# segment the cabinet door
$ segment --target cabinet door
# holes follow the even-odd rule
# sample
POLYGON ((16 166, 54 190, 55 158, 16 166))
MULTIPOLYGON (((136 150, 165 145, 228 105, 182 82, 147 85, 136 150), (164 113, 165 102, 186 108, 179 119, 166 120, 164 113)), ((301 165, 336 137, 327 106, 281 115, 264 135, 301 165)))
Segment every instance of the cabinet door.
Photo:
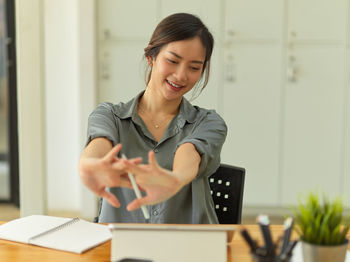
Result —
POLYGON ((344 168, 343 177, 343 193, 346 198, 345 203, 348 208, 350 205, 350 196, 349 192, 350 184, 350 47, 347 48, 347 53, 346 58, 347 56, 346 83, 346 93, 347 95, 345 103, 346 103, 346 110, 344 119, 345 121, 345 129, 344 135, 345 133, 345 138, 344 149, 345 153, 343 157, 343 164, 344 168))
POLYGON ((344 48, 315 46, 295 47, 295 63, 297 72, 295 82, 287 82, 285 91, 284 112, 285 110, 283 133, 284 148, 283 155, 282 200, 283 204, 296 204, 299 192, 307 192, 311 190, 321 189, 332 195, 341 191, 342 163, 342 156, 344 104, 344 92, 345 88, 344 77, 344 48))
POLYGON ((283 12, 284 1, 278 0, 266 0, 262 1, 250 0, 226 0, 225 13, 225 20, 226 30, 225 34, 233 37, 238 40, 258 40, 279 41, 281 38, 283 30, 283 18, 284 10, 283 12))
POLYGON ((218 38, 221 30, 221 1, 203 0, 190 0, 192 1, 184 0, 179 0, 175 1, 169 0, 163 0, 161 3, 161 17, 163 18, 171 14, 182 12, 190 13, 196 15, 206 24, 208 28, 213 34, 215 38, 218 38))
POLYGON ((157 23, 157 0, 152 0, 148 1, 138 0, 122 1, 124 0, 97 0, 98 18, 98 70, 98 101, 108 101, 113 103, 126 102, 136 95, 139 92, 145 88, 144 76, 145 62, 143 59, 143 50, 146 46, 157 23))
POLYGON ((227 63, 231 63, 229 69, 235 71, 230 73, 225 82, 223 100, 224 112, 223 116, 228 126, 228 135, 223 148, 222 162, 229 163, 246 168, 246 177, 244 198, 245 204, 254 205, 276 205, 278 201, 279 176, 278 175, 280 127, 281 71, 281 47, 264 45, 259 46, 251 45, 241 45, 233 47, 230 53, 227 63))
POLYGON ((348 0, 336 0, 338 1, 330 0, 288 0, 288 33, 290 37, 296 37, 297 40, 322 40, 334 42, 344 42, 346 29, 347 26, 348 0))
POLYGON ((144 89, 146 85, 144 79, 145 71, 145 62, 143 58, 143 49, 147 44, 147 42, 137 41, 116 41, 112 43, 105 44, 99 48, 99 66, 98 73, 99 77, 98 94, 98 101, 100 102, 107 101, 113 103, 126 102, 128 101, 144 89))
MULTIPOLYGON (((201 0, 183 0, 173 1, 168 0, 162 1, 161 8, 161 17, 163 18, 173 13, 184 12, 193 14, 198 16, 208 28, 214 38, 214 48, 211 61, 210 74, 208 85, 198 97, 191 102, 196 105, 210 109, 216 109, 220 114, 221 112, 220 108, 221 100, 219 96, 221 79, 222 79, 222 66, 220 54, 221 46, 221 13, 220 15, 221 7, 221 1, 201 0)), ((191 100, 192 92, 189 92, 185 97, 191 100)))
POLYGON ((158 18, 156 14, 157 8, 157 0, 127 0, 129 1, 121 0, 100 0, 96 1, 98 13, 98 35, 100 39, 103 39, 105 34, 109 32, 111 36, 118 39, 133 38, 141 39, 142 38, 149 39, 154 29, 158 22, 158 18))

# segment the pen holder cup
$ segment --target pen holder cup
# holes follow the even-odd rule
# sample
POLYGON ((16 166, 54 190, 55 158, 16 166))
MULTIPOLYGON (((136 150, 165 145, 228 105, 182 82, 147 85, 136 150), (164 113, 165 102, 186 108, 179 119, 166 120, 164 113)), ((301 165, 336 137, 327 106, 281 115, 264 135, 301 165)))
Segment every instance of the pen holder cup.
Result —
POLYGON ((289 262, 291 258, 292 257, 288 257, 284 259, 279 258, 281 257, 275 256, 263 256, 255 254, 252 254, 252 262, 289 262))

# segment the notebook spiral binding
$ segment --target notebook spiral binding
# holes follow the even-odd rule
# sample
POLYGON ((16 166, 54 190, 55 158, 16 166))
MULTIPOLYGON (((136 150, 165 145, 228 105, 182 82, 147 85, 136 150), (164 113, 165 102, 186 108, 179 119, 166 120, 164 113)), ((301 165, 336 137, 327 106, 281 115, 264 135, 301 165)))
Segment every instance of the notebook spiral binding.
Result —
POLYGON ((77 216, 77 218, 74 218, 58 226, 44 232, 34 236, 30 238, 29 239, 29 243, 30 243, 35 240, 45 235, 47 235, 60 230, 75 223, 79 221, 80 220, 77 216))

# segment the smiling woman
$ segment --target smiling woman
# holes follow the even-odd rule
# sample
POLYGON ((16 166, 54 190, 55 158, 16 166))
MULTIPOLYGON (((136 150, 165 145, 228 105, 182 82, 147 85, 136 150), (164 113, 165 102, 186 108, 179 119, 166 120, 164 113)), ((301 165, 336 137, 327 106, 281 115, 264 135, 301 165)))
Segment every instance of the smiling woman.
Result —
POLYGON ((89 120, 87 145, 81 156, 79 164, 80 176, 83 183, 103 200, 99 216, 99 222, 160 223, 218 223, 211 196, 208 178, 219 166, 221 149, 226 137, 227 131, 225 121, 214 111, 191 105, 184 95, 194 88, 204 89, 208 81, 210 60, 214 41, 211 34, 199 18, 191 14, 177 13, 167 17, 158 24, 144 53, 149 65, 149 72, 146 79, 146 89, 129 102, 116 104, 102 103, 90 115, 89 120), (127 175, 129 171, 134 174, 137 184, 145 192, 141 198, 136 199, 127 175), (146 205, 150 215, 149 221, 144 218, 139 207, 146 205), (120 158, 122 154, 126 155, 130 160, 120 158))
POLYGON ((172 42, 163 47, 156 58, 149 56, 147 57, 149 65, 152 67, 152 72, 150 80, 148 83, 148 90, 157 88, 162 86, 162 81, 169 88, 160 88, 159 91, 163 91, 163 96, 168 100, 181 100, 182 96, 193 88, 202 75, 203 67, 205 60, 205 51, 206 49, 198 36, 185 40, 172 42))

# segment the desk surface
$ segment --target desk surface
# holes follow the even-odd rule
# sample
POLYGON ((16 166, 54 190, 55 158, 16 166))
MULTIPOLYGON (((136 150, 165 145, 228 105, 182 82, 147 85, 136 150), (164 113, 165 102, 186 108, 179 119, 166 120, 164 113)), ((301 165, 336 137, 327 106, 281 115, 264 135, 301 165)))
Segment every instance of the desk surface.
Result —
MULTIPOLYGON (((0 261, 83 261, 87 262, 92 261, 110 261, 110 250, 111 240, 103 244, 80 255, 72 253, 53 250, 45 248, 2 240, 0 240, 0 261)), ((228 245, 228 261, 233 262, 240 261, 238 262, 252 261, 249 252, 249 248, 238 232, 235 232, 232 240, 228 245)), ((258 239, 261 245, 262 239, 258 225, 244 225, 253 237, 254 239, 258 239)), ((271 229, 274 240, 276 240, 283 232, 283 225, 271 225, 271 229)), ((243 226, 237 224, 235 228, 239 229, 243 226)), ((291 238, 296 238, 296 234, 294 233, 291 238)), ((1 224, 5 222, 0 222, 1 224)))

